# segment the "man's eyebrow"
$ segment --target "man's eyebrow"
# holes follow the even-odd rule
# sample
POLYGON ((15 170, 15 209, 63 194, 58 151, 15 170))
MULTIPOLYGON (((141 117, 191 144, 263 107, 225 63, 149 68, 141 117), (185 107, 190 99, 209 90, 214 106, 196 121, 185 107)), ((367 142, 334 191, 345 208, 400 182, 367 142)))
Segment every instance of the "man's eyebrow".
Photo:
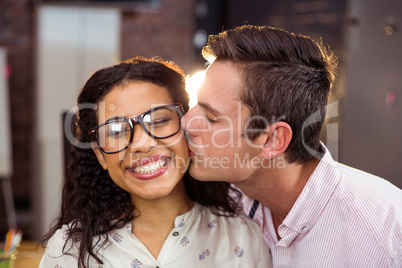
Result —
POLYGON ((219 111, 207 104, 198 102, 198 106, 199 105, 208 111, 216 115, 222 114, 219 111))

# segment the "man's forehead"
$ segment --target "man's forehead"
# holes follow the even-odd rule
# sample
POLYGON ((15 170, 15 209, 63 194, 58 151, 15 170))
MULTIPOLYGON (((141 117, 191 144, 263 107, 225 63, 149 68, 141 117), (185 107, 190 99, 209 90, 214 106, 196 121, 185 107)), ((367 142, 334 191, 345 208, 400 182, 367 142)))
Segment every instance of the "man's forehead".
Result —
POLYGON ((240 91, 241 82, 237 72, 229 63, 221 62, 215 62, 210 66, 208 68, 204 80, 197 93, 199 105, 206 109, 222 113, 236 109, 241 101, 238 95, 239 89, 240 91))
POLYGON ((240 100, 237 96, 235 92, 229 91, 216 91, 211 93, 207 92, 211 89, 205 88, 200 90, 198 94, 198 104, 203 108, 216 115, 222 115, 235 112, 239 104, 240 106, 242 102, 240 100))

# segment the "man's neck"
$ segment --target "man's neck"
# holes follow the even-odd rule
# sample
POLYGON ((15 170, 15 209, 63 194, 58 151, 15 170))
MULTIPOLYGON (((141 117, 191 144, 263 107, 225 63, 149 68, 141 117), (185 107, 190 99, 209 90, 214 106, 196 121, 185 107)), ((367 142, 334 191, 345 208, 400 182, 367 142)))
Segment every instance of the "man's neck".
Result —
POLYGON ((273 221, 276 231, 290 211, 303 189, 311 175, 317 166, 320 160, 314 158, 306 163, 301 165, 289 163, 283 168, 265 169, 261 169, 246 180, 234 184, 245 193, 249 197, 257 200, 265 206, 269 208, 272 214, 273 221))

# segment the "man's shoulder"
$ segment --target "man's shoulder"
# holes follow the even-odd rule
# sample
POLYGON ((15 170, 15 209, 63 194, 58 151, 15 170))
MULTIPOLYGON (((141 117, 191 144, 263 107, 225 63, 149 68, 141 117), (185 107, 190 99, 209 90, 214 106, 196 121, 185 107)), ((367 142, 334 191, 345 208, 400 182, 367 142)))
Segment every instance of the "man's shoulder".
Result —
POLYGON ((349 225, 358 224, 362 226, 361 233, 367 232, 367 235, 371 235, 380 246, 392 256, 402 250, 402 190, 393 185, 389 182, 382 178, 366 172, 341 164, 338 167, 341 177, 340 182, 334 193, 334 197, 333 201, 338 200, 346 212, 350 214, 349 225))
MULTIPOLYGON (((348 204, 355 204, 364 206, 375 205, 378 207, 394 207, 400 210, 397 212, 402 212, 402 190, 397 187, 388 181, 380 177, 348 166, 340 163, 337 168, 340 172, 340 182, 337 191, 338 195, 349 199, 348 204)), ((402 214, 397 215, 402 217, 402 214)))

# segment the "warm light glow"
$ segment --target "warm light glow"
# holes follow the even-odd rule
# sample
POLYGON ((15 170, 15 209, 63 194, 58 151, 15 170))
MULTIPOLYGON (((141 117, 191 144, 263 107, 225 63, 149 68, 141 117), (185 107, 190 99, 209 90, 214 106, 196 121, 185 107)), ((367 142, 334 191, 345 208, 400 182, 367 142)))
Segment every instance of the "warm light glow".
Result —
POLYGON ((194 107, 197 103, 197 93, 198 89, 201 85, 203 81, 205 75, 205 71, 201 71, 194 74, 187 79, 186 87, 186 91, 188 92, 190 100, 189 104, 190 108, 194 107))

